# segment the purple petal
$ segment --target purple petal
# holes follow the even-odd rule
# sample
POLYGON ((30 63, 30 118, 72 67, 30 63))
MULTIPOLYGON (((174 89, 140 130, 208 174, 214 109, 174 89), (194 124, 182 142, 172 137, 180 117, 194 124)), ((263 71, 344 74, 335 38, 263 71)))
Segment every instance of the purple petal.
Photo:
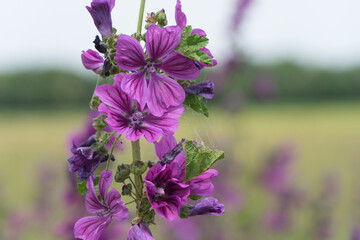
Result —
POLYGON ((195 66, 194 61, 184 56, 178 52, 173 52, 168 56, 160 63, 155 66, 160 69, 170 76, 176 79, 183 80, 192 80, 200 76, 200 70, 195 66))
POLYGON ((125 93, 121 90, 120 86, 116 85, 112 86, 107 84, 103 85, 99 85, 95 90, 95 95, 97 95, 103 103, 109 106, 117 109, 130 115, 132 114, 132 99, 125 93))
POLYGON ((208 198, 202 199, 201 201, 194 206, 190 208, 191 211, 190 216, 203 215, 216 215, 218 216, 224 214, 224 205, 219 203, 217 199, 210 197, 208 198))
POLYGON ((89 217, 85 217, 80 219, 75 223, 74 228, 74 237, 77 238, 85 240, 98 240, 101 236, 103 232, 110 223, 111 222, 111 218, 110 217, 90 216, 89 217))
POLYGON ((126 136, 126 139, 131 141, 135 141, 142 137, 143 136, 145 137, 147 141, 151 143, 156 141, 162 134, 162 130, 159 128, 147 125, 148 126, 140 126, 132 127, 129 131, 126 136))
POLYGON ((202 83, 189 85, 185 90, 186 95, 198 95, 203 97, 207 99, 212 99, 214 96, 214 83, 211 81, 207 81, 202 83))
POLYGON ((87 6, 86 9, 88 10, 92 17, 95 25, 103 37, 107 37, 111 36, 112 32, 112 25, 111 12, 115 4, 115 0, 93 0, 90 7, 87 6))
POLYGON ((151 73, 150 78, 147 96, 147 103, 150 111, 153 115, 158 116, 162 116, 170 107, 175 106, 179 106, 185 99, 185 93, 183 88, 174 80, 166 76, 155 73, 151 73))
POLYGON ((104 103, 100 104, 98 108, 99 112, 103 113, 107 115, 107 117, 105 120, 109 127, 116 131, 120 134, 126 134, 129 130, 131 121, 124 116, 122 112, 116 109, 110 108, 105 105, 104 103))
POLYGON ((169 181, 166 186, 168 196, 169 195, 178 196, 180 199, 180 205, 184 205, 186 203, 187 199, 187 198, 190 194, 190 192, 189 185, 180 183, 177 179, 173 179, 173 181, 169 181))
POLYGON ((177 2, 175 10, 175 17, 177 26, 178 26, 182 29, 184 29, 187 23, 187 19, 185 13, 182 12, 181 0, 177 0, 177 2))
POLYGON ((210 57, 211 57, 213 65, 209 65, 202 63, 200 63, 201 66, 206 67, 213 67, 217 65, 218 64, 217 60, 215 60, 209 49, 205 48, 201 48, 200 51, 204 52, 210 57))
POLYGON ((170 166, 172 170, 172 177, 177 179, 181 182, 183 182, 185 173, 186 162, 185 159, 185 154, 183 150, 179 155, 176 156, 174 160, 170 163, 170 166))
POLYGON ((125 203, 121 201, 121 196, 119 192, 115 189, 113 188, 108 194, 107 200, 107 204, 109 207, 109 211, 112 217, 116 220, 120 222, 124 220, 128 217, 129 213, 128 209, 126 208, 125 203))
POLYGON ((171 135, 175 133, 179 124, 178 119, 183 113, 185 108, 181 105, 178 106, 169 108, 168 112, 165 112, 163 116, 162 117, 158 117, 151 114, 146 115, 143 121, 148 125, 150 125, 154 127, 159 128, 163 131, 163 135, 171 135))
POLYGON ((177 26, 171 26, 164 28, 162 28, 154 24, 149 26, 145 36, 146 38, 146 48, 150 61, 155 61, 161 59, 173 51, 179 44, 181 40, 181 36, 182 32, 181 28, 177 26))
POLYGON ((146 103, 145 98, 147 90, 146 71, 147 70, 144 70, 140 72, 131 73, 125 76, 121 83, 121 87, 124 92, 131 96, 139 102, 141 109, 144 108, 144 107, 146 103))
POLYGON ((141 223, 133 226, 130 229, 127 236, 127 240, 155 240, 152 236, 151 232, 146 223, 142 222, 141 223))
POLYGON ((191 194, 203 196, 207 196, 212 194, 213 192, 214 187, 212 183, 211 184, 211 179, 217 176, 218 174, 217 170, 213 169, 211 169, 206 171, 200 175, 194 178, 187 182, 190 186, 190 190, 191 194))
POLYGON ((155 142, 155 151, 159 159, 161 159, 165 154, 171 150, 176 146, 177 142, 174 136, 170 135, 166 136, 163 136, 159 142, 155 142))
POLYGON ((95 73, 99 73, 102 69, 102 67, 104 63, 104 61, 103 57, 99 55, 99 53, 90 49, 88 49, 88 50, 82 53, 81 56, 82 62, 85 68, 91 70, 93 70, 95 73))
POLYGON ((86 185, 88 190, 86 195, 85 202, 86 208, 89 213, 98 213, 107 210, 107 207, 99 201, 99 200, 95 191, 93 181, 91 177, 89 177, 89 179, 86 185))
POLYGON ((164 206, 155 207, 153 206, 157 213, 168 221, 172 221, 173 220, 177 217, 179 216, 180 212, 181 201, 180 197, 174 196, 170 197, 167 197, 166 201, 164 206))
POLYGON ((108 189, 111 184, 112 180, 112 173, 113 172, 104 170, 101 174, 100 177, 98 185, 99 192, 100 196, 104 203, 106 201, 106 197, 108 189))
POLYGON ((145 57, 145 55, 141 46, 139 42, 134 38, 130 36, 126 35, 120 35, 117 41, 115 61, 116 60, 119 67, 125 70, 130 71, 134 71, 142 67, 146 64, 145 57))
POLYGON ((197 29, 193 29, 191 34, 194 35, 192 34, 197 34, 201 36, 205 36, 206 37, 207 36, 206 32, 202 29, 196 28, 197 29))

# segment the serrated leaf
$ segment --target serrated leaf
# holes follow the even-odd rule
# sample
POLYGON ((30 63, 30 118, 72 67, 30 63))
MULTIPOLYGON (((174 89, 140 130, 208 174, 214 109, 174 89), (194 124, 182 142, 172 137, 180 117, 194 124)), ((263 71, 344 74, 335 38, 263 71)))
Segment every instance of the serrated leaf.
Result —
POLYGON ((211 57, 204 52, 199 50, 193 50, 195 51, 191 51, 183 53, 183 55, 195 61, 197 61, 205 64, 210 65, 212 66, 213 64, 211 57))
POLYGON ((186 182, 198 176, 209 169, 215 162, 219 160, 224 158, 225 156, 224 152, 219 150, 210 150, 202 148, 199 149, 197 145, 192 141, 186 140, 183 144, 183 149, 185 153, 186 164, 185 173, 185 182, 186 182))
POLYGON ((209 113, 208 108, 206 104, 205 100, 202 96, 196 95, 188 95, 183 103, 183 105, 190 108, 199 113, 203 114, 207 117, 209 117, 209 113))

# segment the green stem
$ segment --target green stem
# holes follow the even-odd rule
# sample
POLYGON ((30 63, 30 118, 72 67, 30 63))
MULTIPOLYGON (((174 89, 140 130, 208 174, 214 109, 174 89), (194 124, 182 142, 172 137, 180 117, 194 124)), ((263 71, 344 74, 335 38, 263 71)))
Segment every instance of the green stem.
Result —
POLYGON ((145 0, 141 0, 141 3, 139 13, 138 23, 137 30, 137 34, 139 35, 141 34, 142 26, 144 11, 145 4, 145 0))
POLYGON ((114 149, 117 142, 121 136, 122 135, 118 135, 118 136, 115 140, 112 146, 112 148, 107 161, 106 171, 108 171, 110 164, 111 158, 113 154, 114 149))
POLYGON ((136 186, 136 185, 133 180, 129 177, 130 182, 132 183, 135 188, 136 192, 136 195, 139 197, 141 197, 141 195, 138 190, 136 186))
MULTIPOLYGON (((132 144, 132 148, 133 162, 141 161, 140 150, 140 143, 138 139, 137 141, 131 142, 132 144)), ((134 175, 135 185, 136 192, 139 194, 139 198, 143 197, 142 196, 143 185, 142 182, 143 182, 142 177, 141 175, 134 175)))
POLYGON ((127 203, 124 204, 126 205, 130 204, 136 201, 134 200, 132 201, 131 201, 127 203))

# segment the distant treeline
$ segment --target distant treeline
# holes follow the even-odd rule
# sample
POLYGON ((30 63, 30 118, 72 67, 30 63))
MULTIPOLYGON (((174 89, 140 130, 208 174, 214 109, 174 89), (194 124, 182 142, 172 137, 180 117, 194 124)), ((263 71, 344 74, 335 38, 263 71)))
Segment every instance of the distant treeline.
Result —
MULTIPOLYGON (((216 87, 221 90, 218 98, 215 98, 213 102, 224 99, 230 93, 241 95, 248 100, 259 99, 267 99, 303 101, 360 98, 360 68, 356 68, 345 70, 337 70, 313 68, 300 66, 293 63, 277 63, 277 64, 258 66, 260 65, 239 65, 235 71, 231 71, 226 80, 222 81, 223 74, 205 74, 209 79, 216 78, 216 87)), ((33 71, 9 74, 0 74, 0 107, 12 107, 17 106, 21 107, 44 106, 70 106, 75 107, 87 105, 90 99, 96 84, 97 76, 75 74, 70 72, 55 70, 48 70, 44 71, 33 71)))

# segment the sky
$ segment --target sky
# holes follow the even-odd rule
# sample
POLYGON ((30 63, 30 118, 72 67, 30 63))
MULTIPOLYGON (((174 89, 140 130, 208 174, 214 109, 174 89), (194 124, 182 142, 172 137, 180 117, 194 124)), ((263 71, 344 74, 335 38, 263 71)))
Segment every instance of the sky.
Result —
MULTIPOLYGON (((253 0, 236 37, 237 48, 252 60, 259 62, 268 62, 288 59, 311 65, 316 65, 328 67, 344 67, 360 65, 360 13, 360 0, 253 0)), ((85 71, 82 66, 80 58, 81 51, 93 48, 92 40, 98 33, 85 6, 90 4, 91 0, 64 0, 60 1, 40 0, 25 0, 9 1, 1 0, 0 15, 0 26, 2 31, 0 49, 0 71, 16 71, 20 69, 62 68, 80 71, 85 71)), ((210 40, 209 46, 214 56, 220 61, 226 58, 233 49, 229 48, 229 23, 234 10, 235 0, 182 0, 183 10, 187 15, 189 24, 197 28, 203 28, 207 33, 210 40)), ((133 34, 136 30, 140 0, 117 0, 112 14, 113 18, 113 25, 120 33, 133 34)), ((147 0, 145 12, 157 11, 164 8, 168 16, 169 24, 175 24, 174 11, 176 0, 147 0)))

